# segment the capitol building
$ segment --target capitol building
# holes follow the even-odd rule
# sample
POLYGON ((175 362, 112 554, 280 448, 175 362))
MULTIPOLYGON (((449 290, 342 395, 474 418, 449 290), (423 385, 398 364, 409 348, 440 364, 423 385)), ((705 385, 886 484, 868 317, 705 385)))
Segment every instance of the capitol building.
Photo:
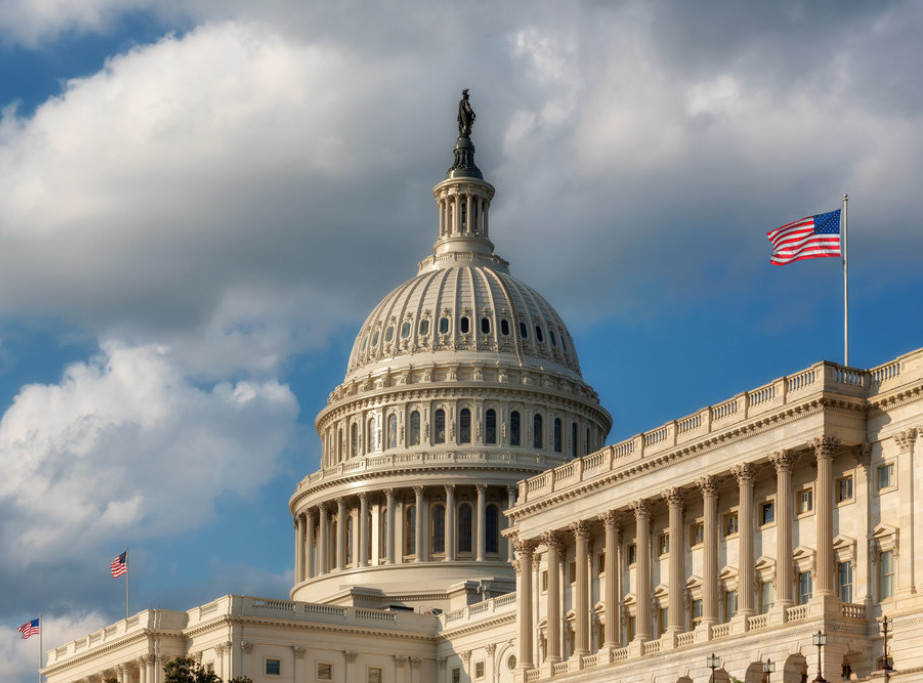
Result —
POLYGON ((471 111, 464 96, 452 166, 432 191, 438 208, 435 245, 414 276, 381 299, 358 331, 344 377, 315 421, 322 448, 321 468, 298 482, 289 500, 294 532, 294 581, 288 601, 230 594, 184 612, 148 609, 48 652, 42 672, 50 683, 163 683, 163 664, 179 655, 192 657, 224 679, 246 675, 256 683, 483 683, 544 681, 638 683, 858 681, 923 681, 923 554, 923 487, 914 462, 923 428, 923 348, 867 370, 822 361, 614 444, 606 442, 613 421, 582 374, 574 341, 560 316, 540 293, 511 274, 508 262, 494 252, 490 207, 495 191, 475 164, 471 111), (887 616, 889 660, 885 658, 882 620, 887 616))

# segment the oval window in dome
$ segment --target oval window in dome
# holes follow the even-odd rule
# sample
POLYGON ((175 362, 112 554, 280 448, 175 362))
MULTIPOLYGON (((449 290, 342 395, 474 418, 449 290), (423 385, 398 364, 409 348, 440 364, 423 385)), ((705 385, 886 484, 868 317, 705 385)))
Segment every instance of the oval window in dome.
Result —
POLYGON ((507 336, 510 334, 510 330, 508 321, 506 319, 502 319, 500 323, 500 329, 502 335, 507 336))
POLYGON ((449 330, 449 321, 447 317, 441 317, 439 323, 439 332, 442 334, 447 334, 449 330))
POLYGON ((402 324, 401 333, 401 338, 406 338, 410 336, 411 325, 409 321, 402 324))
POLYGON ((481 318, 481 332, 486 335, 490 333, 490 321, 487 317, 481 318))
POLYGON ((385 341, 387 342, 391 342, 393 338, 394 329, 393 326, 389 326, 386 330, 385 337, 385 341))
POLYGON ((466 316, 460 319, 460 331, 463 335, 469 333, 469 318, 466 316))
POLYGON ((555 334, 554 330, 549 330, 550 337, 551 343, 553 347, 557 347, 556 335, 555 334))
POLYGON ((367 348, 368 344, 368 335, 365 335, 363 339, 362 348, 362 352, 365 352, 367 348))
POLYGON ((564 336, 562 334, 561 341, 562 350, 566 352, 568 350, 567 349, 564 336))
POLYGON ((376 331, 373 336, 372 341, 372 346, 376 346, 378 345, 379 337, 379 333, 380 332, 376 331))
POLYGON ((520 322, 519 326, 520 330, 520 334, 523 339, 527 339, 528 337, 528 330, 526 325, 524 322, 520 322))
POLYGON ((535 329, 537 341, 541 343, 545 340, 544 339, 542 328, 540 326, 536 325, 535 329))
POLYGON ((425 319, 420 322, 419 329, 419 333, 422 337, 428 335, 429 329, 429 319, 425 319))

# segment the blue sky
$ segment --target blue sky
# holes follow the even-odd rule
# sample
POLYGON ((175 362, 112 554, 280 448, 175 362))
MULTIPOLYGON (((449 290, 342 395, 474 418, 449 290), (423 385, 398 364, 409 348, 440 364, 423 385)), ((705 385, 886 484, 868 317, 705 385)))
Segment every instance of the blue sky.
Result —
POLYGON ((923 345, 920 202, 923 93, 919 73, 923 8, 914 2, 670 2, 443 4, 399 0, 377 9, 358 2, 87 0, 54 8, 37 0, 0 4, 0 465, 0 541, 9 551, 0 561, 0 660, 11 662, 13 680, 34 680, 37 642, 17 640, 14 628, 43 611, 48 648, 123 616, 124 585, 108 576, 108 561, 131 546, 132 611, 150 607, 185 609, 228 592, 285 597, 291 581, 293 540, 287 500, 297 481, 319 465, 313 419, 343 375, 354 333, 377 301, 414 272, 437 236, 431 189, 451 164, 458 93, 471 89, 478 164, 498 191, 492 206, 492 238, 516 275, 538 289, 561 313, 576 340, 585 376, 614 418, 613 443, 824 359, 842 362, 842 270, 836 258, 771 267, 766 231, 800 217, 834 209, 850 193, 851 365, 872 367, 923 345))

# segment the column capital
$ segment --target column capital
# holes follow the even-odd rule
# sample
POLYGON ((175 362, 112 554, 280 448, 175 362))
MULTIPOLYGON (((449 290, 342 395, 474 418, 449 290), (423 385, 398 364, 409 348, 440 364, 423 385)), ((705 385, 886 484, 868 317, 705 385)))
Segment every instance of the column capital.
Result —
POLYGON ((537 540, 533 539, 526 539, 522 540, 514 540, 514 547, 518 555, 523 557, 527 556, 531 557, 533 554, 538 544, 537 540))
POLYGON ((291 647, 295 658, 303 658, 307 651, 305 647, 299 645, 295 645, 291 647))
POLYGON ((368 492, 363 491, 358 494, 359 499, 361 503, 366 503, 367 505, 369 495, 368 492))
POLYGON ((389 487, 389 488, 382 489, 386 496, 391 497, 395 495, 395 490, 393 487, 389 487))
POLYGON ((871 463, 871 444, 867 442, 855 446, 854 453, 857 464, 862 467, 866 474, 869 472, 871 463))
POLYGON ((541 538, 544 544, 549 548, 559 549, 563 543, 563 539, 561 533, 556 530, 552 530, 543 533, 541 538))
POLYGON ((343 653, 345 658, 347 662, 352 662, 358 657, 358 652, 354 650, 344 650, 343 653))
POLYGON ((326 502, 322 502, 318 504, 318 508, 321 514, 325 514, 329 511, 330 507, 328 503, 326 502))
POLYGON ((603 523, 606 529, 617 529, 621 523, 622 515, 618 512, 614 510, 607 510, 607 511, 599 514, 598 517, 603 523))
POLYGON ((774 465, 777 474, 781 474, 785 472, 791 473, 796 459, 794 451, 790 449, 783 449, 772 452, 769 457, 770 462, 774 465))
POLYGON ((444 486, 447 493, 454 493, 456 485, 454 484, 445 484, 444 486))
POLYGON ((393 659, 396 665, 403 667, 407 660, 407 656, 394 654, 393 659))
POLYGON ((824 436, 810 440, 808 445, 814 450, 815 456, 818 460, 823 459, 831 459, 840 443, 840 438, 833 436, 824 436))
POLYGON ((590 534, 590 525, 587 521, 579 520, 571 523, 570 528, 574 533, 576 538, 588 539, 590 534))
POLYGON ((678 487, 671 487, 663 491, 661 495, 670 508, 682 508, 685 498, 685 494, 683 490, 678 487))
POLYGON ((486 493, 487 485, 488 484, 480 483, 475 485, 477 486, 476 487, 478 494, 482 495, 482 494, 486 493))
POLYGON ((918 431, 916 427, 911 427, 895 434, 893 437, 899 448, 901 453, 909 453, 913 451, 915 441, 918 435, 918 431))
POLYGON ((413 485, 413 490, 416 496, 422 496, 424 489, 425 488, 421 485, 413 485))
POLYGON ((718 482, 716 477, 712 475, 707 475, 696 479, 695 484, 700 490, 704 497, 715 496, 718 491, 718 482))
POLYGON ((753 465, 749 463, 741 463, 732 467, 731 471, 740 484, 741 483, 752 484, 755 477, 755 469, 753 465))
POLYGON ((640 499, 630 502, 629 506, 634 513, 637 520, 650 518, 650 503, 644 499, 640 499))

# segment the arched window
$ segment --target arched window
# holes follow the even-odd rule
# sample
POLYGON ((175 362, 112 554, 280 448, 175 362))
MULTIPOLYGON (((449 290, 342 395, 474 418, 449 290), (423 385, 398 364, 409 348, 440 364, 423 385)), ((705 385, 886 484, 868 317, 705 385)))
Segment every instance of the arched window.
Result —
POLYGON ((562 452, 562 424, 560 418, 555 418, 554 423, 554 451, 559 453, 562 452))
POLYGON ((468 316, 463 316, 460 320, 460 332, 463 334, 468 334, 470 331, 470 322, 468 316))
POLYGON ((432 507, 431 524, 431 552, 434 554, 441 554, 445 552, 445 507, 441 504, 437 504, 432 507))
POLYGON ((465 408, 460 411, 459 416, 459 422, 458 443, 471 443, 471 413, 469 409, 465 408))
POLYGON ((544 338, 542 328, 536 324, 535 329, 536 337, 537 341, 541 343, 544 342, 544 338))
POLYGON ((435 410, 434 419, 434 443, 445 443, 446 437, 445 412, 442 408, 435 410))
POLYGON ((536 413, 533 419, 533 447, 537 449, 543 448, 543 419, 540 414, 536 413))
POLYGON ((578 430, 577 423, 573 421, 571 432, 571 453, 572 457, 577 457, 578 445, 578 430))
POLYGON ((429 319, 422 319, 419 325, 419 332, 420 336, 427 336, 429 331, 429 319))
POLYGON ((388 434, 387 438, 388 448, 397 448, 397 417, 394 413, 388 416, 387 427, 388 434))
POLYGON ((458 551, 461 553, 472 553, 472 506, 467 503, 463 503, 458 508, 458 551))
POLYGON ((404 539, 405 555, 411 555, 415 553, 416 541, 416 510, 414 504, 406 506, 405 511, 404 539))
POLYGON ((496 416, 496 411, 493 409, 488 409, 485 414, 485 444, 497 444, 496 416))
POLYGON ((501 334, 507 337, 510 333, 509 323, 506 319, 502 319, 500 324, 501 334))
POLYGON ((527 339, 528 337, 528 329, 525 323, 524 322, 520 322, 520 335, 522 339, 527 339))
POLYGON ((486 335, 490 333, 490 320, 484 316, 481 320, 481 332, 486 335))
POLYGON ((421 431, 420 426, 420 412, 415 410, 411 413, 410 418, 409 445, 412 446, 420 445, 420 435, 421 431))
POLYGON ((351 451, 352 457, 357 457, 359 453, 359 426, 357 423, 353 423, 352 427, 351 436, 351 451))
POLYGON ((486 507, 485 515, 486 517, 486 528, 485 549, 487 553, 499 553, 499 509, 497 505, 491 504, 486 507))
POLYGON ((520 415, 518 411, 513 411, 510 415, 510 446, 520 446, 520 415))
POLYGON ((367 424, 368 434, 368 452, 372 452, 377 450, 377 438, 375 420, 373 419, 369 419, 367 424))

